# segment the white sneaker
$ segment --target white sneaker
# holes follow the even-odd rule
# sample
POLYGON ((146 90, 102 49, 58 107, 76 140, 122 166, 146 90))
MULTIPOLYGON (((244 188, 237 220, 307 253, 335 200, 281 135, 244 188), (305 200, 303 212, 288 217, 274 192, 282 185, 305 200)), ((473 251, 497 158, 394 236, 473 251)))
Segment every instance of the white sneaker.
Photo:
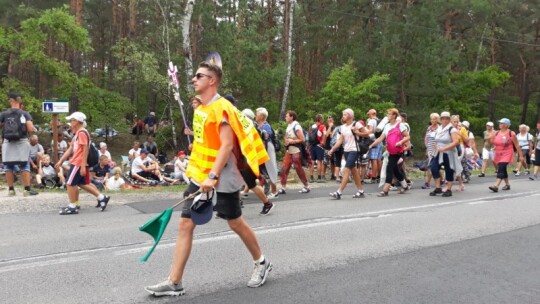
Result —
POLYGON ((265 282, 267 278, 268 274, 272 269, 273 267, 272 263, 270 263, 265 257, 265 264, 261 264, 255 263, 251 279, 250 280, 247 284, 248 287, 250 287, 254 288, 262 286, 265 282))
POLYGON ((519 172, 515 173, 515 176, 520 176, 520 172, 518 171, 519 172))
POLYGON ((151 294, 157 297, 162 296, 181 296, 185 294, 185 291, 183 287, 181 282, 177 284, 175 284, 168 279, 166 280, 153 286, 149 286, 145 287, 145 290, 151 294))
POLYGON ((267 195, 267 198, 270 199, 274 199, 279 197, 279 196, 278 192, 274 193, 271 193, 267 195))

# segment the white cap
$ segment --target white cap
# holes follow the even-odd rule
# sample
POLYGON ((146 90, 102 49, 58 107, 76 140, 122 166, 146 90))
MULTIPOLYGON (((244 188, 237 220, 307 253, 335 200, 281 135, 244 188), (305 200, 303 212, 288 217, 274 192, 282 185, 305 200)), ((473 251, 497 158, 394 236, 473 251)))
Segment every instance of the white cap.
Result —
POLYGON ((442 112, 440 116, 441 118, 444 117, 450 118, 451 116, 449 112, 445 111, 446 112, 442 112))
POLYGON ((490 121, 486 123, 486 127, 487 126, 493 127, 494 125, 494 123, 490 121))
POLYGON ((149 115, 151 116, 155 116, 155 112, 150 112, 149 115))
POLYGON ((72 114, 66 117, 66 120, 70 121, 70 120, 74 119, 82 123, 84 123, 86 120, 86 115, 84 113, 80 112, 73 112, 72 114))
POLYGON ((461 125, 468 129, 470 128, 470 123, 468 121, 464 121, 460 124, 463 124, 461 125))

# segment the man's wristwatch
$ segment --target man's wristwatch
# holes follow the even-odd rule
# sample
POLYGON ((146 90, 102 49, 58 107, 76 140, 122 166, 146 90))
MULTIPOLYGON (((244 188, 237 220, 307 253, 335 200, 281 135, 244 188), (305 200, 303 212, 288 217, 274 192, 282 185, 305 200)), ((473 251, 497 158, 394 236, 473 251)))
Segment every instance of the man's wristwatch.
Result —
POLYGON ((208 174, 208 178, 213 180, 217 180, 219 179, 219 175, 218 177, 214 172, 211 172, 208 174))

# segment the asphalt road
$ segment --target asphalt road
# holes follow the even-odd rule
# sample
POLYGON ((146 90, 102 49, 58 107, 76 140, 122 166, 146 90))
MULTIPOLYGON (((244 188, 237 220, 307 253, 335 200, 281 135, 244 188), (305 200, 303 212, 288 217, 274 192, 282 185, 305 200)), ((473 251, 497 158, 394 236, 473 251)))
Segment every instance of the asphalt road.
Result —
POLYGON ((214 219, 208 224, 197 228, 195 243, 185 277, 186 296, 179 298, 154 298, 147 295, 143 287, 166 279, 170 264, 179 213, 175 213, 159 246, 146 264, 138 262, 152 244, 150 237, 136 229, 169 205, 174 200, 147 201, 142 197, 136 202, 121 206, 112 206, 102 213, 91 207, 84 208, 77 216, 60 216, 55 212, 6 214, 0 216, 0 300, 5 303, 331 303, 540 303, 540 297, 540 247, 540 189, 537 183, 522 179, 512 180, 512 190, 508 192, 490 193, 486 186, 494 179, 477 179, 463 192, 455 192, 452 198, 429 197, 427 190, 415 189, 405 194, 390 193, 389 197, 377 198, 375 186, 366 185, 367 198, 352 200, 353 188, 348 189, 341 201, 332 200, 326 196, 337 187, 333 183, 307 194, 289 193, 278 198, 270 216, 258 216, 261 206, 251 195, 246 201, 244 216, 256 231, 265 254, 274 263, 274 269, 264 287, 253 289, 245 287, 251 273, 250 257, 238 237, 228 231, 225 220, 214 219))

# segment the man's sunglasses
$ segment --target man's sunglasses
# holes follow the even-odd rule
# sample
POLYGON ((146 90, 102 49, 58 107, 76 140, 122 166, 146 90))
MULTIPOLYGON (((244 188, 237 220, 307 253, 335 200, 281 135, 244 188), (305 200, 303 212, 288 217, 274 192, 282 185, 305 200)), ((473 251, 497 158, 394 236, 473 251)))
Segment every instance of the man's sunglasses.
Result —
POLYGON ((206 74, 200 73, 198 73, 193 76, 196 77, 198 79, 202 78, 203 77, 213 78, 212 77, 212 76, 206 74))

